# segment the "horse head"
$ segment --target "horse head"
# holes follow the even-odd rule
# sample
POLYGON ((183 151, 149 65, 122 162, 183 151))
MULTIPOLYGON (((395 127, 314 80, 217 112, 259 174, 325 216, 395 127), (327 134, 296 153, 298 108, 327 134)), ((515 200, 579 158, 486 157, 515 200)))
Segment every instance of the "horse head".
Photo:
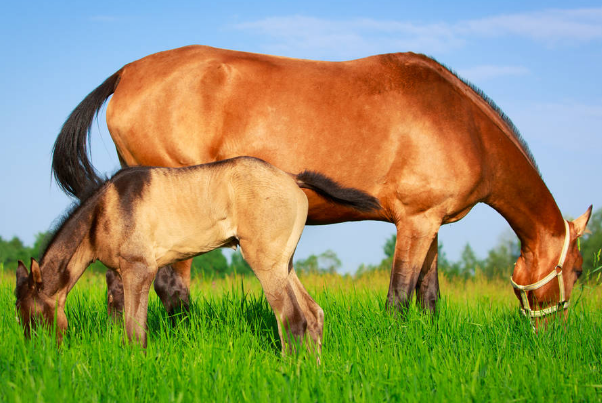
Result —
POLYGON ((537 320, 567 308, 573 287, 581 274, 583 261, 579 248, 579 239, 584 233, 592 211, 591 205, 588 210, 578 218, 570 222, 565 221, 565 231, 562 249, 554 248, 537 253, 538 258, 534 258, 535 254, 522 252, 516 263, 511 281, 516 295, 521 303, 523 314, 533 320, 538 324, 537 320))
POLYGON ((26 267, 22 261, 18 261, 18 267, 16 271, 16 287, 15 292, 16 298, 16 308, 19 319, 24 328, 24 333, 26 338, 30 338, 31 334, 39 326, 50 328, 56 323, 57 340, 60 344, 63 335, 68 325, 64 310, 57 304, 55 299, 51 298, 44 293, 44 285, 39 264, 33 257, 31 260, 31 271, 29 274, 26 267))

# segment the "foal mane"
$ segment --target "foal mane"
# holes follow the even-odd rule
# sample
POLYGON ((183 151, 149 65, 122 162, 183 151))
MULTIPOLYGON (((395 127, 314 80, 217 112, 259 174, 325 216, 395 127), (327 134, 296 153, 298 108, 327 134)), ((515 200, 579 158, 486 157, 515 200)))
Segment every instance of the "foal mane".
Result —
POLYGON ((39 254, 39 261, 42 263, 49 249, 65 229, 65 228, 69 223, 70 219, 76 215, 85 208, 88 201, 101 192, 101 191, 109 181, 109 179, 105 177, 99 182, 90 182, 88 188, 82 193, 81 198, 73 202, 53 223, 48 235, 42 245, 39 254))
POLYGON ((527 143, 516 126, 512 121, 495 102, 478 87, 466 79, 462 77, 453 69, 429 56, 430 59, 441 66, 453 75, 459 80, 473 91, 484 101, 491 107, 507 126, 512 136, 517 142, 526 157, 539 175, 541 178, 541 173, 533 155, 527 143))
MULTIPOLYGON (((109 178, 102 178, 98 181, 92 181, 88 183, 88 187, 82 192, 79 198, 69 207, 65 211, 55 222, 48 237, 45 237, 48 241, 43 244, 40 251, 40 261, 41 263, 52 245, 61 235, 69 225, 71 219, 83 211, 95 201, 92 201, 98 197, 104 190, 109 183, 128 173, 140 171, 147 171, 153 167, 141 166, 134 166, 122 168, 109 178)), ((69 229, 73 232, 73 228, 69 229)))

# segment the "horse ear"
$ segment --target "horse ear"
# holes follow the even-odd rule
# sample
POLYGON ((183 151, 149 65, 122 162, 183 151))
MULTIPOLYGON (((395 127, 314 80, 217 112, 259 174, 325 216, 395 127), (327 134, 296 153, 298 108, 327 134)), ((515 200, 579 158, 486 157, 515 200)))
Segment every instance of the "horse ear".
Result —
POLYGON ((593 206, 590 205, 590 206, 586 212, 578 218, 572 221, 576 235, 576 237, 579 237, 583 235, 586 230, 586 227, 589 220, 591 216, 593 206))
POLYGON ((42 280, 41 271, 38 262, 33 258, 31 258, 31 274, 35 284, 39 286, 42 282, 42 280))
POLYGON ((28 278, 28 272, 26 267, 23 262, 20 259, 18 262, 18 266, 16 272, 16 277, 17 285, 18 285, 23 281, 28 278))

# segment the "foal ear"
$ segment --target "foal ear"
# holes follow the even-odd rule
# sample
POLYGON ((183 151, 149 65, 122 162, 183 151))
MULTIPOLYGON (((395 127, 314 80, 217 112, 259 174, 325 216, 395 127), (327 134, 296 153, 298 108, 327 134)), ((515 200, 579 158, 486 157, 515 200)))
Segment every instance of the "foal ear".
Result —
POLYGON ((42 282, 42 278, 40 268, 38 262, 33 258, 31 258, 31 274, 35 284, 39 286, 42 282))
POLYGON ((590 206, 586 212, 578 218, 572 221, 576 235, 576 237, 579 237, 583 235, 586 229, 587 224, 591 216, 592 211, 592 207, 590 204, 590 206))
POLYGON ((28 277, 28 272, 26 267, 23 262, 20 259, 18 262, 18 266, 16 272, 16 278, 17 284, 18 284, 28 277))

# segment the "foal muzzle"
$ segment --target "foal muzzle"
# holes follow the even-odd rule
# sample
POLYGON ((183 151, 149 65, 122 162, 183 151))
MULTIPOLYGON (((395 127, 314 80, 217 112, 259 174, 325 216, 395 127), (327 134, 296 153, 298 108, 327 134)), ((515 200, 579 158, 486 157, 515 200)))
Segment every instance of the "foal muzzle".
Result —
POLYGON ((511 277, 510 279, 513 287, 520 291, 522 306, 521 310, 522 314, 531 319, 541 318, 561 310, 567 309, 569 305, 569 301, 566 300, 565 291, 562 273, 562 268, 566 258, 570 241, 570 231, 568 222, 564 219, 566 233, 564 243, 558 263, 554 269, 544 278, 532 284, 526 285, 518 285, 511 277), (527 292, 539 289, 554 279, 554 278, 558 278, 559 290, 559 301, 557 304, 541 310, 532 310, 527 296, 527 292))

